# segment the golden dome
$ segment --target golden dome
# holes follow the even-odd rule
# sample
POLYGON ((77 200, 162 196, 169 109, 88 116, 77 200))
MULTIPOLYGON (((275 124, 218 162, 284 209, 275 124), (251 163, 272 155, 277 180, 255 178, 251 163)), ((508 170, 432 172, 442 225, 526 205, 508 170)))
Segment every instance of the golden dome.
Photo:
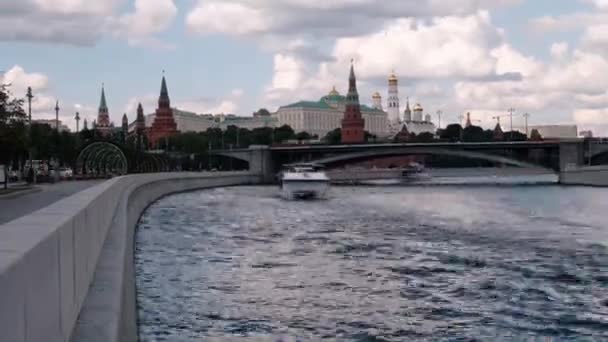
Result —
POLYGON ((398 81, 398 79, 394 72, 389 76, 389 81, 394 81, 394 82, 398 81))
POLYGON ((331 91, 330 91, 328 95, 331 96, 338 96, 340 95, 338 91, 336 89, 334 85, 331 91))
POLYGON ((418 103, 414 106, 414 111, 423 111, 423 110, 422 106, 418 103))
POLYGON ((373 92, 372 98, 381 98, 381 96, 379 92, 375 92, 374 94, 373 92))

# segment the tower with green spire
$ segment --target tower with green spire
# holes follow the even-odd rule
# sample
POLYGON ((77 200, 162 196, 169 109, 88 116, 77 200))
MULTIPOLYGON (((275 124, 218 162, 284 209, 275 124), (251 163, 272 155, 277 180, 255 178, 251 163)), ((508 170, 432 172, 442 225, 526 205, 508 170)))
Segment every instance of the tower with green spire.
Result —
POLYGON ((105 92, 105 88, 103 84, 102 85, 101 96, 96 123, 96 130, 99 131, 100 135, 105 136, 109 135, 111 129, 111 125, 109 115, 109 111, 107 106, 105 92))
POLYGON ((362 117, 358 93, 356 85, 356 79, 352 62, 351 63, 349 82, 349 89, 346 98, 346 102, 344 115, 342 122, 341 140, 343 144, 350 144, 363 143, 365 140, 364 128, 365 130, 365 121, 362 117))

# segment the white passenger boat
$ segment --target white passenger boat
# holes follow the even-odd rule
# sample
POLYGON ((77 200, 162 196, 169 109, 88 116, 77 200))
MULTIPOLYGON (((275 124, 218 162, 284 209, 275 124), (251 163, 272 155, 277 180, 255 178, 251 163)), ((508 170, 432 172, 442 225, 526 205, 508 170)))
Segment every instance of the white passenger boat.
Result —
POLYGON ((285 199, 293 200, 294 199, 319 199, 326 198, 330 187, 330 179, 323 170, 323 166, 311 164, 295 164, 288 165, 282 173, 280 178, 281 194, 285 199))

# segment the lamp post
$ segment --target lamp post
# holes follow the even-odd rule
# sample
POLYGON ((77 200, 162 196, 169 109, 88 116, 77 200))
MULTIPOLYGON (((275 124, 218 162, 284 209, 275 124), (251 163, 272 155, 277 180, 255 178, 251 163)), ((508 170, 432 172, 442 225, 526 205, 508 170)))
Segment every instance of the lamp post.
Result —
POLYGON ((33 97, 31 87, 28 87, 26 96, 28 100, 28 119, 29 125, 28 129, 29 141, 29 147, 28 151, 29 157, 29 164, 31 171, 32 169, 33 178, 32 180, 35 185, 36 183, 36 170, 34 170, 33 161, 33 150, 32 127, 31 104, 31 102, 33 97))
POLYGON ((79 125, 80 117, 79 112, 76 112, 75 118, 76 122, 76 133, 80 132, 79 131, 79 125))
POLYGON ((441 117, 443 113, 441 110, 439 110, 437 111, 438 121, 438 128, 441 129, 441 117))
POLYGON ((56 105, 54 109, 55 109, 56 115, 56 131, 59 132, 59 122, 58 115, 59 111, 60 107, 59 109, 58 99, 56 102, 56 105))
POLYGON ((515 109, 513 108, 511 108, 508 110, 510 114, 509 113, 510 119, 510 139, 512 142, 513 138, 513 114, 515 111, 515 109))

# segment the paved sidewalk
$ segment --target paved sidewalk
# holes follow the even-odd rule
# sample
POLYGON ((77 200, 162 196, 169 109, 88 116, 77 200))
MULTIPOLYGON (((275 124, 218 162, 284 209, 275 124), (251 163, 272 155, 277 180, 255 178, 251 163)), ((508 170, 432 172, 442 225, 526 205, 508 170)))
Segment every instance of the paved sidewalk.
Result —
POLYGON ((81 191, 104 181, 102 180, 93 180, 91 181, 73 181, 61 182, 53 184, 46 184, 36 185, 37 191, 29 191, 22 194, 15 194, 15 196, 9 196, 4 198, 0 197, 0 225, 11 221, 47 206, 59 200, 81 191))

